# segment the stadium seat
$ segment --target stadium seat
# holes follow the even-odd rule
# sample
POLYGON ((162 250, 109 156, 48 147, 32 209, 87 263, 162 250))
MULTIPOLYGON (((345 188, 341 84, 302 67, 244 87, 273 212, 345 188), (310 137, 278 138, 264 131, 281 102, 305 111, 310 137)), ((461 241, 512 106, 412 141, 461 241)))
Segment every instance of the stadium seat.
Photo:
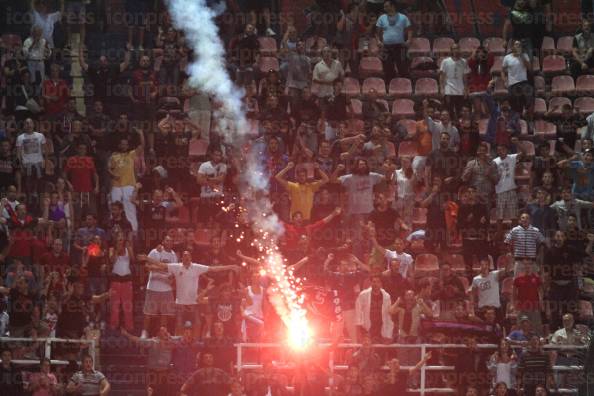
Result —
POLYGON ((474 37, 465 37, 460 39, 458 43, 460 47, 461 52, 463 56, 467 57, 471 56, 476 49, 481 44, 479 39, 474 37))
POLYGON ((343 92, 344 92, 346 96, 350 97, 355 96, 359 96, 361 93, 361 89, 359 81, 356 79, 351 77, 347 77, 344 79, 343 88, 343 92))
POLYGON ((438 78, 438 66, 434 59, 430 57, 424 56, 420 56, 413 58, 410 64, 410 78, 414 80, 416 78, 438 78))
POLYGON ((575 99, 574 104, 574 108, 577 107, 582 115, 588 115, 594 112, 594 98, 590 97, 580 97, 575 99))
POLYGON ((500 37, 491 37, 483 40, 483 45, 488 51, 490 53, 496 56, 503 56, 505 53, 505 41, 500 37))
POLYGON ((359 39, 358 48, 358 52, 364 56, 378 56, 380 51, 376 38, 367 38, 363 37, 359 39))
POLYGON ((545 96, 546 90, 546 85, 544 77, 538 75, 534 77, 535 94, 542 97, 545 96))
POLYGON ((358 99, 354 98, 350 98, 350 102, 352 110, 352 115, 355 117, 360 118, 362 115, 362 102, 358 99))
POLYGON ((535 99, 534 107, 534 111, 536 116, 541 117, 547 112, 547 106, 546 102, 543 98, 537 97, 535 99))
POLYGON ((544 74, 547 75, 560 74, 566 71, 566 62, 564 56, 554 55, 549 55, 544 57, 543 62, 542 69, 544 74))
POLYGON ((384 80, 380 78, 374 77, 367 77, 363 82, 361 91, 363 95, 367 95, 370 90, 374 89, 378 95, 382 96, 386 96, 386 89, 384 80))
POLYGON ((272 57, 260 56, 258 62, 258 67, 260 72, 264 74, 264 73, 268 73, 269 70, 279 71, 280 67, 279 66, 278 58, 272 57))
POLYGON ((439 95, 439 91, 438 84, 437 80, 430 78, 421 78, 416 81, 414 95, 418 97, 434 97, 439 95))
POLYGON ((558 107, 557 109, 553 111, 552 115, 557 115, 561 114, 561 107, 566 104, 572 105, 571 101, 569 98, 565 97, 554 97, 549 100, 548 110, 553 110, 557 105, 558 107))
POLYGON ((504 82, 502 78, 497 77, 495 80, 495 84, 493 94, 497 97, 507 97, 508 95, 508 88, 506 87, 504 82))
POLYGON ((435 273, 439 271, 439 263, 438 258, 433 254, 427 253, 425 254, 421 254, 416 257, 415 262, 415 274, 419 274, 421 273, 424 275, 428 273, 435 273))
POLYGON ((277 43, 275 39, 270 37, 258 37, 258 39, 260 46, 260 53, 261 55, 270 56, 275 56, 277 52, 277 43))
POLYGON ((555 42, 553 38, 549 36, 545 36, 542 43, 541 48, 543 55, 553 55, 556 53, 555 42))
MULTIPOLYGON (((414 106, 414 102, 409 99, 395 99, 392 106, 392 115, 399 119, 402 118, 414 118, 415 114, 414 106)), ((415 126, 416 129, 416 123, 415 126)))
POLYGON ((503 56, 495 56, 493 65, 490 70, 491 74, 495 74, 499 75, 501 73, 502 69, 503 56))
POLYGON ((412 97, 412 83, 410 79, 406 78, 402 78, 398 77, 400 78, 395 78, 390 81, 388 92, 388 95, 394 97, 412 97))
POLYGON ((577 77, 575 86, 576 94, 584 96, 584 95, 588 96, 592 96, 594 93, 594 75, 582 75, 577 77))
POLYGON ((449 55, 451 51, 451 46, 456 42, 452 38, 448 37, 439 37, 434 40, 432 50, 433 53, 436 57, 449 55))
POLYGON ((453 270, 458 273, 464 273, 465 271, 465 263, 462 255, 458 254, 445 254, 442 261, 445 263, 445 262, 449 263, 452 269, 453 270))
POLYGON ((568 56, 572 53, 573 43, 574 37, 572 36, 561 36, 557 41, 557 53, 564 56, 568 56))
POLYGON ((545 139, 554 138, 556 135, 556 124, 543 120, 535 120, 534 125, 534 131, 536 135, 542 135, 545 139))
POLYGON ((431 53, 431 48, 430 43, 428 39, 423 37, 412 37, 408 50, 409 57, 425 56, 429 56, 431 53))
POLYGON ((361 58, 359 65, 359 74, 360 78, 375 77, 381 77, 383 74, 383 67, 380 58, 376 57, 368 56, 370 57, 365 57, 361 58))
POLYGON ((563 75, 559 76, 552 77, 551 86, 551 93, 553 96, 572 95, 574 94, 576 89, 574 81, 572 77, 567 75, 563 75))
POLYGON ((193 157, 197 157, 202 156, 207 154, 208 145, 208 141, 207 141, 203 139, 197 139, 195 138, 189 141, 189 148, 188 155, 193 157))
POLYGON ((413 157, 418 155, 417 150, 417 144, 416 142, 408 141, 403 141, 399 143, 398 150, 398 156, 401 157, 405 156, 408 157, 413 157))
MULTIPOLYGON (((412 137, 416 132, 417 126, 416 121, 412 119, 402 119, 398 121, 398 125, 401 125, 406 129, 408 137, 412 137)), ((414 150, 416 151, 416 145, 414 150)), ((394 112, 394 108, 393 106, 393 110, 394 112)), ((399 155, 403 155, 405 154, 401 154, 399 155)))

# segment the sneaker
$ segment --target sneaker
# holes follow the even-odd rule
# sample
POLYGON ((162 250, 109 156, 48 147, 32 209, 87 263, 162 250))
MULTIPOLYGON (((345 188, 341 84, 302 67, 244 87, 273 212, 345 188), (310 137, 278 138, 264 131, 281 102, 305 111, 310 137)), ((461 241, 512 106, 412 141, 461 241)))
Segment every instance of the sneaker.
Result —
POLYGON ((146 330, 142 330, 141 337, 139 338, 143 339, 147 339, 148 338, 148 334, 146 330))
POLYGON ((267 36, 275 36, 276 34, 276 32, 270 28, 267 28, 266 31, 267 36))

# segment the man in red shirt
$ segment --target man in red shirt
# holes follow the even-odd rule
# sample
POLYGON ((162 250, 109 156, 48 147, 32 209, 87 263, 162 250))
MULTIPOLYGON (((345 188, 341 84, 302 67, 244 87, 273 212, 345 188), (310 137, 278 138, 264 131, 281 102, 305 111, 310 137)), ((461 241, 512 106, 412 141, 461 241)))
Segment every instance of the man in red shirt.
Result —
POLYGON ((26 266, 30 267, 32 263, 32 257, 35 237, 34 232, 38 220, 27 213, 27 208, 25 204, 20 204, 16 206, 15 211, 8 222, 8 226, 11 237, 11 243, 8 255, 14 259, 17 259, 23 262, 26 266))
POLYGON ((93 157, 87 155, 87 145, 82 143, 77 145, 77 154, 73 156, 69 157, 64 168, 64 176, 72 185, 75 195, 75 201, 79 202, 75 209, 81 209, 84 207, 94 212, 96 211, 95 198, 99 191, 99 180, 93 157))
POLYGON ((42 272, 41 280, 46 277, 42 274, 47 274, 51 272, 59 272, 62 276, 65 271, 70 265, 70 258, 68 254, 63 250, 63 241, 59 238, 55 238, 52 243, 52 247, 51 251, 45 253, 41 256, 40 260, 42 272))
POLYGON ((544 310, 542 283, 540 276, 533 271, 533 267, 529 260, 524 267, 526 272, 521 274, 515 278, 513 285, 513 304, 519 317, 526 316, 530 321, 537 334, 542 334, 542 329, 541 314, 544 310))
POLYGON ((49 116, 54 116, 64 112, 66 104, 70 96, 70 89, 65 80, 60 78, 60 73, 61 69, 59 65, 53 63, 50 68, 50 78, 44 81, 42 87, 42 94, 45 113, 49 116))

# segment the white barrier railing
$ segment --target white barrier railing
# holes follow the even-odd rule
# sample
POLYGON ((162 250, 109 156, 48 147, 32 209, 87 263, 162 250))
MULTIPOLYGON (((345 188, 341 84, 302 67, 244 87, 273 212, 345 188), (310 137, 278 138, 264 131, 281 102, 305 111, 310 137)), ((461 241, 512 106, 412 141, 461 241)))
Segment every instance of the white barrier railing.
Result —
MULTIPOLYGON (((237 363, 236 368, 239 373, 243 370, 260 369, 263 365, 255 363, 244 363, 243 350, 251 348, 281 348, 286 346, 279 343, 239 343, 235 345, 237 353, 237 363)), ((426 371, 455 371, 455 366, 429 366, 423 365, 420 370, 420 385, 419 389, 409 389, 408 392, 415 393, 419 393, 423 396, 427 393, 455 393, 456 390, 448 388, 426 388, 426 371)), ((458 344, 373 344, 371 348, 378 349, 409 349, 416 348, 421 350, 421 356, 425 355, 428 349, 461 349, 468 348, 468 345, 458 344)), ((329 360, 330 384, 334 383, 333 379, 335 371, 340 370, 346 370, 349 366, 335 364, 334 357, 334 351, 330 351, 329 360)), ((556 345, 549 344, 542 347, 546 350, 568 350, 575 351, 587 349, 587 346, 556 345)), ((325 348, 333 347, 339 349, 347 349, 360 348, 362 344, 340 344, 320 343, 315 345, 316 347, 325 348)), ((567 371, 580 371, 585 368, 582 366, 564 366, 556 365, 552 367, 554 372, 567 371)), ((479 344, 476 348, 496 350, 499 346, 495 344, 479 344)), ((577 390, 573 389, 559 389, 558 392, 565 394, 577 394, 577 390)), ((411 366, 401 366, 401 368, 406 369, 413 367, 411 366)), ((293 366, 286 366, 285 368, 289 369, 293 366)), ((383 369, 388 369, 384 365, 383 369)))
MULTIPOLYGON (((96 360, 95 351, 95 339, 65 339, 52 337, 44 338, 38 338, 6 337, 0 337, 0 346, 4 343, 24 342, 31 343, 44 343, 45 357, 51 357, 51 344, 56 342, 65 343, 70 343, 89 344, 88 353, 93 359, 93 363, 94 365, 96 360)), ((16 364, 38 364, 40 360, 14 359, 12 361, 16 364)), ((51 359, 51 364, 60 365, 64 365, 68 364, 68 361, 51 359)))

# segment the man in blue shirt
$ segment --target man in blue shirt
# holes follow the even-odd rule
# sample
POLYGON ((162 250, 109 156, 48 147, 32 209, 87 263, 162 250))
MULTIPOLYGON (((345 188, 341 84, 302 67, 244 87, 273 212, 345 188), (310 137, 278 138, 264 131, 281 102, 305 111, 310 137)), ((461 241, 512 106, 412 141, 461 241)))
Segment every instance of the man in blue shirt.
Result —
POLYGON ((577 160, 577 155, 566 160, 559 161, 557 165, 560 167, 568 167, 570 171, 570 175, 573 180, 572 192, 576 198, 587 200, 592 200, 594 197, 594 149, 589 149, 584 151, 582 156, 582 160, 577 160))
POLYGON ((408 74, 407 49, 413 36, 413 32, 411 28, 411 23, 407 16, 396 11, 396 5, 394 0, 389 0, 384 3, 385 14, 382 14, 378 19, 376 24, 378 45, 383 49, 382 59, 385 81, 389 83, 396 75, 395 66, 397 67, 399 76, 406 77, 408 74))

